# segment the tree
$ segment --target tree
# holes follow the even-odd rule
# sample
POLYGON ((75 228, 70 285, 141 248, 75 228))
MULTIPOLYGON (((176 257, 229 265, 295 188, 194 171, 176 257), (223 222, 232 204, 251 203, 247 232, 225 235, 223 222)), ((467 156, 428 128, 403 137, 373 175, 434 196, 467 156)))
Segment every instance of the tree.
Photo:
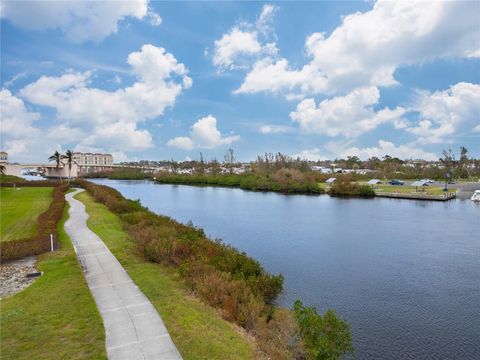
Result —
MULTIPOLYGON (((58 151, 54 151, 56 152, 51 156, 48 158, 49 162, 55 162, 56 164, 56 166, 57 172, 61 164, 62 156, 58 151)), ((62 178, 60 175, 60 179, 62 182, 62 178)))
POLYGON ((455 156, 451 149, 447 150, 443 150, 442 153, 442 158, 440 158, 440 161, 444 166, 447 172, 447 173, 451 173, 455 166, 456 160, 455 161, 455 156))
POLYGON ((467 155, 468 151, 466 147, 462 146, 460 148, 460 163, 463 164, 467 163, 468 162, 468 158, 467 155))
POLYGON ((5 165, 1 164, 0 165, 0 173, 1 175, 5 175, 6 168, 5 165))
POLYGON ((361 166, 361 160, 357 157, 359 156, 348 156, 346 161, 345 162, 346 167, 351 169, 355 168, 359 168, 360 164, 361 166))
POLYGON ((76 163, 73 157, 73 153, 74 154, 72 150, 67 150, 65 155, 62 155, 62 159, 66 159, 68 167, 69 172, 69 176, 68 177, 70 182, 71 175, 71 171, 72 165, 74 163, 76 163))
POLYGON ((234 150, 231 148, 230 147, 227 151, 227 152, 224 157, 224 161, 225 165, 229 168, 229 172, 232 173, 233 173, 233 167, 236 160, 234 154, 234 150))
POLYGON ((349 325, 337 315, 334 310, 328 310, 323 316, 319 315, 314 307, 306 307, 298 300, 294 303, 293 312, 299 328, 299 332, 305 347, 307 359, 318 360, 336 360, 348 354, 353 355, 353 349, 351 335, 349 325))
POLYGON ((471 175, 470 174, 468 166, 469 162, 470 162, 467 155, 468 151, 466 147, 462 146, 460 148, 460 158, 458 162, 458 168, 456 174, 458 177, 463 178, 467 178, 471 175))
POLYGON ((200 152, 200 157, 198 169, 197 173, 201 175, 204 175, 205 173, 205 163, 202 152, 200 152))

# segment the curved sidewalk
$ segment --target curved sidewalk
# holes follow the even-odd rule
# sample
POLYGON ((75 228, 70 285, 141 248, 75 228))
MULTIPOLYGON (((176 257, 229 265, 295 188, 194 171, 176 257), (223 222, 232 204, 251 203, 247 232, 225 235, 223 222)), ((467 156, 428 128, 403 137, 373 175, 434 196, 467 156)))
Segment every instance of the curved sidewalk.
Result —
POLYGON ((70 205, 69 213, 70 217, 65 224, 65 229, 73 243, 78 257, 85 269, 85 275, 88 285, 103 319, 104 326, 106 330, 106 344, 107 352, 109 360, 135 360, 140 359, 177 360, 182 359, 158 313, 146 296, 139 290, 122 266, 109 250, 98 236, 87 227, 86 222, 88 218, 84 204, 72 197, 84 190, 78 189, 74 192, 66 194, 66 199, 70 205))

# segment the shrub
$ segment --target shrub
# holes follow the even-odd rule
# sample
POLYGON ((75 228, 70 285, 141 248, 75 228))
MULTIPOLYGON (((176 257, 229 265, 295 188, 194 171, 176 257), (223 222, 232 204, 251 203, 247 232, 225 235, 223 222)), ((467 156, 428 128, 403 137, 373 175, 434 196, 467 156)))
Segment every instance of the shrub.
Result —
POLYGON ((353 348, 351 342, 351 335, 349 326, 345 321, 338 317, 334 310, 328 310, 323 316, 319 315, 314 307, 305 307, 302 302, 297 300, 294 305, 293 310, 294 316, 297 322, 301 339, 302 339, 305 350, 305 355, 307 359, 324 360, 333 360, 338 359, 348 354, 353 355, 353 348))
POLYGON ((375 197, 375 192, 371 187, 367 185, 360 185, 354 182, 348 177, 339 177, 333 184, 330 189, 329 193, 333 196, 350 196, 371 197, 375 197))
POLYGON ((366 197, 373 197, 375 196, 375 192, 373 188, 371 186, 367 185, 360 185, 358 188, 358 192, 359 196, 366 197))
POLYGON ((302 342, 299 336, 298 326, 291 312, 283 308, 277 308, 269 320, 262 318, 258 320, 255 332, 259 348, 272 359, 278 360, 303 359, 303 349, 302 342))

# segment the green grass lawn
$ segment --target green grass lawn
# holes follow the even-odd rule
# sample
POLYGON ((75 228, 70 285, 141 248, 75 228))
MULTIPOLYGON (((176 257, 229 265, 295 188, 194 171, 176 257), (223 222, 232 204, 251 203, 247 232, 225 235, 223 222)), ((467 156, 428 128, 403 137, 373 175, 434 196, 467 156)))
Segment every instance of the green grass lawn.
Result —
POLYGON ((161 316, 184 359, 252 359, 256 357, 254 345, 232 324, 222 319, 215 310, 194 297, 186 286, 175 268, 165 266, 152 263, 145 260, 137 253, 135 244, 123 230, 119 217, 112 213, 102 204, 96 203, 88 193, 84 192, 75 197, 84 203, 90 216, 87 224, 94 232, 98 234, 127 271, 134 281, 155 306, 161 316))
MULTIPOLYGON (((384 184, 380 184, 375 186, 375 191, 380 192, 404 193, 415 193, 417 189, 413 186, 399 186, 384 184)), ((444 195, 443 186, 427 186, 422 188, 420 186, 418 189, 419 191, 424 190, 424 193, 431 195, 444 195)), ((454 192, 457 190, 454 188, 450 188, 449 186, 448 192, 454 192)))
POLYGON ((32 237, 36 234, 37 226, 36 222, 39 215, 43 212, 47 210, 52 200, 52 187, 22 187, 21 189, 7 188, 0 188, 0 210, 1 216, 0 227, 0 241, 8 241, 12 240, 32 237))
POLYGON ((62 249, 53 253, 47 253, 38 257, 37 268, 45 273, 30 286, 14 296, 1 300, 1 307, 0 324, 1 328, 0 341, 1 359, 31 360, 54 359, 106 359, 104 327, 77 260, 69 238, 63 230, 63 224, 68 216, 65 210, 65 215, 58 228, 62 249))

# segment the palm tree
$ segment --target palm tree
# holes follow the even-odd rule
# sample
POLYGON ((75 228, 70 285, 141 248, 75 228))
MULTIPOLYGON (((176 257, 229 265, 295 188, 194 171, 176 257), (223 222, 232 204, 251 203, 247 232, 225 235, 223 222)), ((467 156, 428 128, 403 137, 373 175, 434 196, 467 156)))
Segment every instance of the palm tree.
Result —
POLYGON ((0 165, 0 174, 4 175, 6 170, 6 169, 5 165, 1 164, 0 165))
MULTIPOLYGON (((58 151, 54 151, 56 152, 51 156, 48 158, 49 162, 53 162, 53 160, 56 164, 56 166, 57 172, 61 164, 62 156, 58 151)), ((60 175, 60 179, 62 182, 62 178, 60 175)))
POLYGON ((68 167, 69 173, 69 182, 71 177, 71 172, 72 164, 75 163, 76 163, 74 159, 74 154, 72 150, 67 150, 65 155, 62 155, 62 159, 66 159, 68 167))

